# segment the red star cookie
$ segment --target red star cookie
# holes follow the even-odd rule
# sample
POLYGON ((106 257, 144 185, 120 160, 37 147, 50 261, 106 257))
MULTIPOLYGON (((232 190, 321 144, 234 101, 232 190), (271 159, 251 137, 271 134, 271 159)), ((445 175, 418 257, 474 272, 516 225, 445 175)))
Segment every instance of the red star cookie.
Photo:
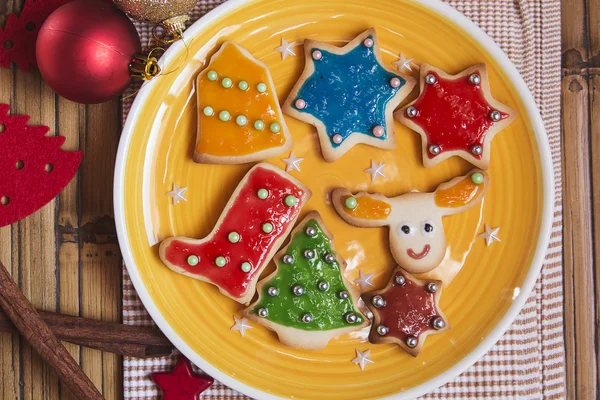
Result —
POLYGON ((373 314, 373 321, 368 341, 375 344, 384 343, 396 343, 415 358, 419 353, 428 334, 438 333, 450 329, 449 323, 438 305, 442 289, 442 282, 420 280, 405 272, 398 266, 394 271, 388 285, 380 290, 363 294, 362 298, 373 314))
POLYGON ((158 385, 163 392, 162 400, 200 400, 200 394, 214 383, 214 379, 205 375, 198 375, 194 374, 190 363, 185 357, 181 357, 172 372, 167 372, 153 373, 151 376, 152 380, 158 385))
POLYGON ((491 94, 486 64, 479 64, 471 67, 456 75, 451 75, 428 64, 423 64, 421 68, 420 89, 421 93, 417 99, 398 111, 394 115, 397 120, 422 135, 423 164, 427 167, 431 167, 448 158, 457 155, 483 170, 489 168, 491 140, 498 132, 508 126, 517 117, 517 112, 494 99, 491 94))

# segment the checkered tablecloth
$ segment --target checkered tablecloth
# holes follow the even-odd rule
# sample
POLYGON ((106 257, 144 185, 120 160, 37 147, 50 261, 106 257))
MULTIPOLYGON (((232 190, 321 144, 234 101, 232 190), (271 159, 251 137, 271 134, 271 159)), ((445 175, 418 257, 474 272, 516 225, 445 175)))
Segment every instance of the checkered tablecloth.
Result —
MULTIPOLYGON (((534 96, 544 119, 550 143, 555 171, 555 207, 550 244, 542 271, 532 294, 518 318, 500 341, 474 365, 454 380, 424 397, 430 399, 469 398, 565 398, 564 367, 562 268, 562 196, 560 118, 560 0, 472 0, 468 1, 445 1, 476 23, 496 41, 517 67, 534 96)), ((149 378, 151 372, 171 369, 177 357, 142 359, 126 358, 124 362, 124 399, 146 400, 157 399, 161 393, 149 378)), ((125 323, 135 325, 151 325, 152 321, 138 298, 125 269, 123 275, 123 318, 125 323)), ((238 399, 246 397, 217 382, 204 393, 203 399, 238 399)), ((221 0, 200 0, 192 14, 193 21, 219 4, 221 0)), ((143 43, 147 43, 151 26, 136 22, 143 43)), ((131 97, 123 102, 123 119, 127 116, 131 103, 131 97)))

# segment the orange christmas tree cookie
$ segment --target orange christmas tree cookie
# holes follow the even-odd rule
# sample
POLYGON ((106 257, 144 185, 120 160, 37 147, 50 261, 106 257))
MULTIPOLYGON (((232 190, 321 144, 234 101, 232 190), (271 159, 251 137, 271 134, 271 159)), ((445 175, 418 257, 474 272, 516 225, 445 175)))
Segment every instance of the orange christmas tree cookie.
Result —
POLYGON ((225 42, 220 49, 211 59, 207 68, 200 73, 197 79, 198 105, 199 109, 198 136, 193 160, 200 163, 225 164, 239 164, 263 160, 277 155, 290 149, 292 145, 291 136, 285 123, 271 76, 267 66, 253 57, 248 51, 231 42, 225 42))

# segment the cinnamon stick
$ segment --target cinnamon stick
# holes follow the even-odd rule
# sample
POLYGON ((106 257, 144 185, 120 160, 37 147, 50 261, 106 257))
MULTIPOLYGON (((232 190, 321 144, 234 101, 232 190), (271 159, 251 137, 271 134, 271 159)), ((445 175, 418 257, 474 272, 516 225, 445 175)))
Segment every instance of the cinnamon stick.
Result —
POLYGON ((44 360, 54 367, 63 384, 79 399, 103 399, 101 394, 75 361, 67 350, 51 331, 31 304, 21 292, 2 263, 0 263, 0 305, 23 336, 40 355, 44 360))
MULTIPOLYGON (((59 340, 125 356, 141 358, 164 356, 169 355, 173 352, 174 348, 165 336, 157 330, 147 327, 137 327, 60 314, 51 312, 37 310, 40 316, 59 340)), ((0 331, 14 333, 18 331, 7 315, 0 309, 0 331)))

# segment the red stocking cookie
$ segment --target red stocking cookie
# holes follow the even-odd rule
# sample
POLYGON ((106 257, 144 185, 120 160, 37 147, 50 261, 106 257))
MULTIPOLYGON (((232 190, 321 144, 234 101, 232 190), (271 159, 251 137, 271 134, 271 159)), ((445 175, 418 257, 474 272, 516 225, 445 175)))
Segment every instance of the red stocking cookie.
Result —
POLYGON ((371 194, 364 192, 353 195, 346 189, 342 188, 335 189, 332 194, 332 202, 339 215, 349 224, 359 227, 371 227, 390 226, 390 245, 392 254, 397 263, 410 273, 425 273, 437 267, 442 261, 446 251, 446 239, 442 222, 442 217, 462 212, 476 205, 483 197, 488 187, 489 177, 485 171, 474 170, 465 176, 459 177, 442 184, 433 193, 410 192, 390 199, 380 194, 371 194))
POLYGON ((428 64, 422 64, 421 69, 420 96, 414 101, 395 113, 395 118, 405 125, 422 135, 422 154, 425 167, 431 167, 448 158, 456 155, 482 169, 488 169, 490 161, 490 148, 493 137, 513 121, 518 113, 495 99, 491 95, 486 65, 482 64, 471 67, 456 75, 450 75, 428 64))
POLYGON ((250 170, 237 187, 212 232, 205 238, 199 240, 181 237, 171 237, 162 242, 160 248, 160 256, 165 265, 177 272, 216 285, 223 294, 243 304, 248 303, 254 295, 256 283, 261 273, 293 227, 302 207, 311 196, 310 190, 299 181, 270 164, 263 163, 257 165, 250 170))
POLYGON ((438 304, 442 289, 442 281, 426 281, 415 278, 398 267, 394 272, 387 286, 380 290, 363 294, 362 298, 373 314, 373 321, 369 337, 370 343, 396 343, 415 358, 419 353, 427 336, 450 329, 449 324, 438 304))

